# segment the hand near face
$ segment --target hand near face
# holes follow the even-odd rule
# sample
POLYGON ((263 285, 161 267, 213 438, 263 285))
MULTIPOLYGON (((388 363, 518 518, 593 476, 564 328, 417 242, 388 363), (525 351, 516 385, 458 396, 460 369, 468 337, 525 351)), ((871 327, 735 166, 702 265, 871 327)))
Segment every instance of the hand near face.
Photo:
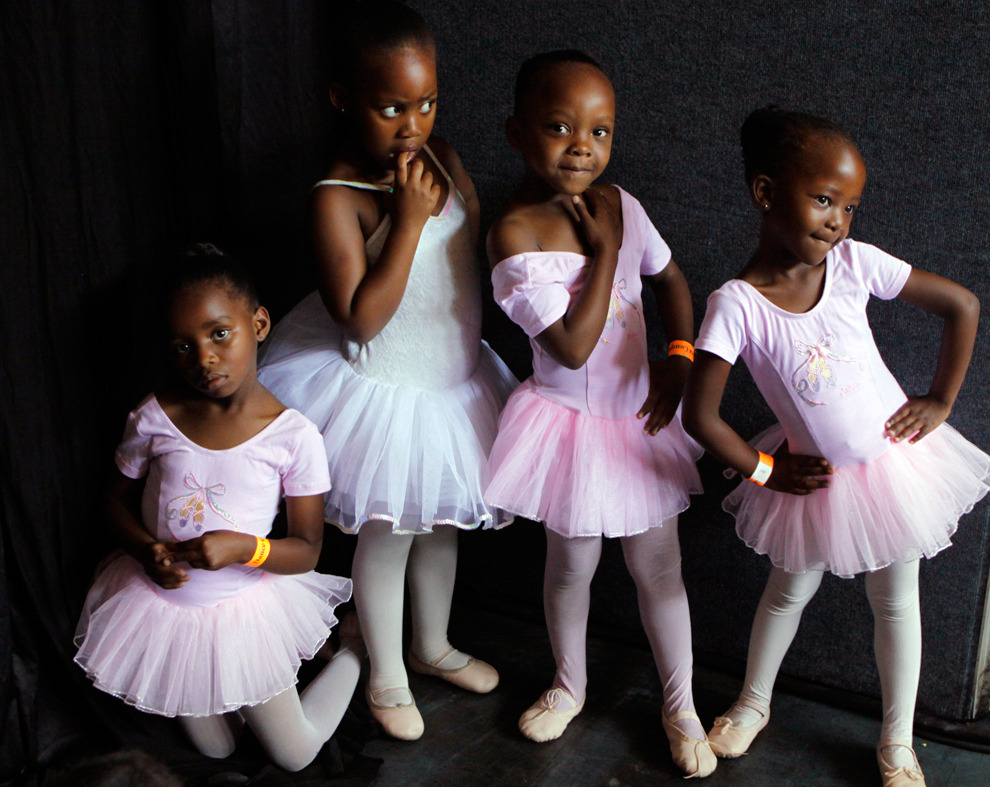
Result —
POLYGON ((587 189, 582 196, 572 196, 572 203, 580 230, 589 244, 598 256, 608 252, 617 252, 621 244, 622 234, 622 224, 620 214, 606 197, 595 189, 587 189))
POLYGON ((416 158, 409 162, 408 156, 403 154, 398 157, 393 189, 394 193, 394 210, 396 223, 407 222, 412 226, 420 228, 424 225, 435 209, 441 193, 441 186, 434 182, 433 176, 426 168, 422 159, 416 158))

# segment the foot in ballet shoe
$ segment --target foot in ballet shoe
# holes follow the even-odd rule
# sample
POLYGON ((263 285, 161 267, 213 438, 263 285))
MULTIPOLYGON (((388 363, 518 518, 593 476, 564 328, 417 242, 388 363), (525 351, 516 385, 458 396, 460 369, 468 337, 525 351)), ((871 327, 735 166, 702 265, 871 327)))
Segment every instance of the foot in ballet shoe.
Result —
POLYGON ((729 712, 736 706, 744 707, 761 714, 760 720, 749 726, 740 727, 730 718, 723 716, 716 718, 712 729, 708 734, 708 740, 712 750, 718 758, 735 758, 746 754, 753 741, 769 722, 770 709, 745 701, 741 700, 731 706, 729 712))
POLYGON ((401 740, 413 741, 419 739, 423 734, 425 727, 423 720, 410 693, 410 703, 393 706, 381 705, 376 702, 376 697, 380 698, 389 692, 400 690, 395 688, 385 689, 373 692, 366 685, 365 696, 370 712, 389 736, 401 740))
POLYGON ((909 744, 896 741, 888 741, 880 745, 877 750, 877 759, 881 775, 883 787, 924 787, 925 780, 914 750, 909 744), (884 747, 900 746, 908 751, 913 762, 913 766, 904 766, 896 767, 887 761, 883 752, 884 747))
POLYGON ((546 742, 560 737, 572 719, 582 711, 584 704, 584 699, 579 703, 563 688, 552 688, 542 694, 538 701, 522 714, 519 720, 519 729, 525 737, 536 742, 546 742), (565 697, 574 706, 563 711, 556 709, 565 697))
POLYGON ((467 655, 468 663, 460 667, 449 669, 442 667, 444 660, 457 652, 453 647, 448 652, 434 662, 429 662, 419 658, 411 649, 408 654, 409 666, 416 673, 438 677, 466 690, 481 694, 490 692, 498 685, 499 679, 498 672, 490 665, 485 662, 467 655))
POLYGON ((669 742, 673 761, 685 774, 685 778, 704 778, 713 773, 717 766, 717 759, 707 739, 699 739, 691 737, 674 723, 682 719, 692 719, 701 723, 696 713, 684 710, 669 717, 662 713, 662 725, 669 742))

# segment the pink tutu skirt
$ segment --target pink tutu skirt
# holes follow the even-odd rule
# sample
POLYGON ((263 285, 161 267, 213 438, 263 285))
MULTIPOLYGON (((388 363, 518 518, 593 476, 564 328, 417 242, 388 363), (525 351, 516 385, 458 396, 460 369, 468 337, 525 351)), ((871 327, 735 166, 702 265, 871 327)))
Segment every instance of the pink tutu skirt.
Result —
MULTIPOLYGON (((776 492, 745 481, 724 499, 723 508, 735 517, 737 535, 758 553, 768 555, 774 565, 792 573, 823 569, 843 578, 923 556, 931 557, 950 545, 960 517, 969 512, 990 489, 990 457, 945 422, 917 444, 895 443, 877 459, 862 465, 836 468, 828 487, 804 496, 776 492)), ((753 447, 771 454, 784 440, 783 430, 778 424, 752 440, 753 447)))
POLYGON ((527 518, 544 522, 547 528, 565 537, 595 536, 620 537, 643 532, 684 511, 689 505, 689 495, 703 491, 695 463, 702 450, 682 431, 679 416, 655 437, 644 432, 645 420, 636 418, 608 419, 584 414, 543 397, 528 380, 511 396, 501 418, 498 436, 491 452, 485 497, 492 505, 527 518))
POLYGON ((166 600, 168 592, 154 585, 136 560, 119 552, 104 561, 89 592, 74 640, 79 649, 75 659, 99 688, 144 711, 167 716, 210 716, 261 703, 295 685, 301 660, 312 658, 325 642, 336 620, 334 607, 351 597, 351 580, 312 572, 296 575, 265 574, 244 593, 213 606, 197 608, 180 606, 166 600))
POLYGON ((326 498, 325 519, 346 532, 355 534, 368 519, 391 522, 394 533, 429 533, 434 525, 451 525, 464 529, 499 527, 506 517, 483 502, 482 475, 497 431, 499 411, 518 382, 497 355, 483 342, 476 367, 467 380, 448 388, 425 390, 382 382, 357 374, 340 351, 340 334, 317 296, 305 299, 278 327, 263 355, 258 379, 285 404, 299 410, 317 425, 324 438, 333 488, 326 498))

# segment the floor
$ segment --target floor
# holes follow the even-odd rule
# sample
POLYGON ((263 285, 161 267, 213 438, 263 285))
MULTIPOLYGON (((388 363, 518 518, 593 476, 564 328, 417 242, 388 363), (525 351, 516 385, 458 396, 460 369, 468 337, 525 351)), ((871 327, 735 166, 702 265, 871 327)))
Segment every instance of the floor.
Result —
MULTIPOLYGON (((361 698, 356 697, 335 738, 323 749, 317 761, 298 774, 286 773, 267 763, 256 742, 247 734, 234 754, 226 760, 209 760, 194 752, 171 719, 135 713, 130 743, 170 769, 186 787, 523 787, 629 787, 683 784, 681 774, 673 767, 659 718, 659 683, 647 649, 593 638, 588 644, 589 686, 585 710, 573 721, 561 739, 546 744, 533 744, 518 733, 517 718, 548 686, 554 668, 543 622, 525 622, 463 606, 456 607, 451 625, 452 640, 463 649, 492 661, 501 673, 501 685, 488 696, 473 695, 433 678, 411 674, 411 686, 427 726, 422 740, 407 743, 385 738, 361 698)), ((717 772, 703 782, 710 787, 781 785, 843 785, 871 787, 881 784, 873 753, 879 726, 875 702, 843 698, 842 704, 859 710, 840 709, 812 698, 815 693, 782 679, 774 699, 773 717, 746 757, 720 762, 717 772)), ((990 787, 990 755, 917 737, 916 749, 930 787, 990 787)), ((739 690, 739 679, 699 666, 695 672, 695 700, 706 726, 731 703, 739 690)), ((70 772, 53 769, 17 783, 34 787, 78 787, 82 783, 70 772)), ((964 735, 990 743, 990 719, 967 725, 964 735)))
MULTIPOLYGON (((470 695, 435 679, 414 675, 411 684, 427 725, 425 736, 414 744, 378 738, 368 743, 361 754, 383 760, 372 785, 457 785, 570 787, 577 785, 627 787, 684 783, 672 763, 659 719, 659 685, 650 653, 642 649, 600 641, 589 642, 589 686, 586 707, 559 740, 539 745, 524 739, 515 728, 519 714, 537 698, 552 675, 553 667, 544 627, 513 621, 492 614, 461 610, 452 627, 462 648, 488 656, 500 669, 503 683, 488 696, 470 695)), ((780 691, 774 701, 772 721, 745 758, 720 762, 718 770, 704 782, 711 787, 745 785, 880 785, 874 752, 879 721, 860 713, 839 709, 780 691)), ((990 785, 990 756, 918 738, 915 744, 929 787, 990 785)), ((696 704, 706 726, 731 703, 739 689, 739 680, 700 667, 695 672, 696 704)))

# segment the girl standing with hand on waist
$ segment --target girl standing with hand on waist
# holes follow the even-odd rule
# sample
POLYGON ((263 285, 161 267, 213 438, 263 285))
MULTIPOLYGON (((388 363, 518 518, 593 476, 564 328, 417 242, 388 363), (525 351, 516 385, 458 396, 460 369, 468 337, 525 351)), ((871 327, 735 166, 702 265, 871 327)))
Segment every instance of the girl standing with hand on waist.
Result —
POLYGON ((739 699, 716 723, 708 738, 717 756, 739 757, 768 722, 772 688, 781 662, 796 632, 803 608, 818 590, 824 570, 846 578, 863 572, 875 623, 874 643, 882 690, 883 720, 877 756, 885 786, 920 784, 924 780, 912 747, 913 717, 920 669, 921 637, 918 585, 919 556, 930 557, 949 545, 959 518, 990 490, 990 458, 945 423, 963 381, 975 339, 980 305, 967 289, 936 275, 920 271, 872 246, 847 238, 865 184, 866 169, 857 147, 841 128, 822 118, 770 108, 753 111, 741 129, 747 186, 762 219, 758 248, 740 274, 710 297, 685 395, 685 426, 709 452, 754 483, 742 483, 723 504, 735 516, 737 533, 753 549, 770 557, 774 567, 753 624, 744 686, 739 699), (871 295, 884 299, 898 298, 944 319, 943 339, 931 387, 926 395, 906 397, 879 355, 864 311, 871 295), (741 356, 780 423, 749 445, 720 417, 719 408, 731 365, 741 356))

